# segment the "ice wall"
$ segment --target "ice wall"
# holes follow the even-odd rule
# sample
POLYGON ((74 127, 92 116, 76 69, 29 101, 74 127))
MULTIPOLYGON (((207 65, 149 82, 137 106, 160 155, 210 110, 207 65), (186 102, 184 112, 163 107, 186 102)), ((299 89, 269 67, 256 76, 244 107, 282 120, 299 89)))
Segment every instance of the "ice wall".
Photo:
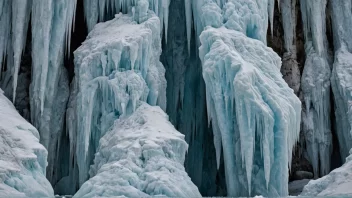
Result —
POLYGON ((112 127, 101 139, 95 156, 94 163, 91 167, 90 174, 92 178, 87 181, 74 196, 79 198, 100 196, 99 197, 119 196, 134 197, 164 196, 169 197, 201 197, 196 186, 192 183, 183 166, 188 145, 184 140, 184 136, 176 130, 168 120, 168 116, 158 107, 153 107, 143 102, 138 102, 136 110, 131 116, 126 117, 122 117, 115 122, 112 127))
POLYGON ((334 41, 335 56, 331 78, 331 84, 334 95, 335 106, 336 126, 340 149, 340 153, 343 160, 348 156, 348 152, 352 145, 352 136, 351 127, 352 123, 351 106, 352 83, 351 85, 352 71, 352 32, 351 28, 352 22, 352 2, 349 0, 345 1, 329 1, 332 9, 332 17, 334 41))
POLYGON ((222 12, 219 8, 216 13, 216 3, 210 2, 203 6, 203 25, 207 26, 200 36, 201 45, 199 52, 203 69, 203 75, 206 85, 208 116, 213 126, 215 147, 217 151, 217 161, 219 166, 221 149, 224 155, 227 190, 228 196, 251 196, 255 195, 274 196, 288 196, 288 168, 291 163, 293 145, 298 141, 301 112, 301 103, 282 78, 280 71, 281 63, 279 56, 271 49, 266 47, 263 41, 265 37, 268 17, 267 8, 271 8, 269 1, 266 7, 263 2, 249 1, 230 1, 224 5, 222 12), (223 21, 219 15, 223 14, 223 21))
POLYGON ((302 76, 301 84, 304 100, 304 106, 302 118, 303 124, 303 132, 305 136, 308 158, 313 167, 315 177, 323 176, 330 171, 330 160, 332 149, 332 139, 330 113, 331 109, 330 105, 330 79, 331 71, 328 60, 325 19, 326 0, 300 0, 305 39, 306 60, 302 76))
POLYGON ((35 128, 19 115, 10 101, 3 95, 3 92, 0 88, 0 171, 0 197, 54 197, 54 192, 49 182, 45 177, 47 162, 47 151, 39 142, 39 133, 35 128))
POLYGON ((161 51, 160 26, 159 18, 148 10, 148 1, 140 1, 134 11, 128 15, 118 14, 113 20, 103 23, 97 24, 88 36, 86 41, 74 52, 75 58, 75 77, 71 93, 71 97, 69 107, 67 114, 67 123, 71 144, 71 157, 77 157, 77 161, 79 176, 79 185, 82 185, 89 177, 88 173, 89 167, 93 162, 94 156, 99 145, 99 141, 118 118, 130 115, 136 108, 137 101, 145 101, 152 105, 158 105, 164 110, 166 106, 166 81, 164 76, 165 70, 159 59, 161 51))

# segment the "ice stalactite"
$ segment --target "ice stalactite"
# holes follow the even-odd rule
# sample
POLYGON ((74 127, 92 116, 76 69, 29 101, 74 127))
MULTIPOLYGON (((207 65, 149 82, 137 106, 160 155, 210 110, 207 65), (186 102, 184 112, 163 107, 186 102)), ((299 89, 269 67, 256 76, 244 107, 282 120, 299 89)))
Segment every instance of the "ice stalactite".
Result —
POLYGON ((343 161, 347 157, 352 146, 352 133, 351 129, 352 123, 351 105, 352 99, 352 86, 351 82, 352 72, 352 32, 351 28, 352 24, 352 0, 346 0, 344 1, 329 1, 332 9, 332 18, 334 41, 335 58, 333 66, 331 81, 332 89, 334 94, 336 123, 336 127, 340 148, 341 156, 343 161))
POLYGON ((89 177, 89 167, 93 162, 95 153, 99 145, 99 141, 113 124, 116 119, 130 115, 136 108, 137 101, 145 101, 152 105, 157 105, 164 109, 166 108, 166 89, 165 70, 159 59, 161 52, 160 23, 159 18, 147 9, 149 5, 147 1, 140 0, 137 4, 138 6, 128 15, 117 14, 113 20, 103 23, 97 24, 88 36, 86 41, 74 52, 75 58, 75 76, 67 117, 68 123, 67 123, 69 134, 71 141, 71 156, 77 158, 77 162, 79 174, 79 185, 82 185, 89 177), (136 19, 142 23, 137 23, 136 19))
POLYGON ((330 113, 330 80, 331 70, 328 61, 326 31, 325 21, 326 15, 325 15, 327 0, 300 0, 301 6, 302 16, 305 38, 305 42, 306 60, 301 81, 301 86, 305 103, 302 116, 303 126, 303 132, 305 136, 308 158, 312 165, 315 177, 323 176, 330 171, 330 161, 332 149, 332 139, 330 113))
POLYGON ((37 0, 33 1, 32 12, 32 76, 32 81, 30 87, 30 95, 31 117, 32 122, 40 132, 41 138, 41 143, 48 149, 49 155, 48 160, 49 164, 47 174, 50 181, 54 184, 63 176, 58 174, 59 171, 55 170, 61 168, 57 165, 59 157, 57 152, 61 146, 59 140, 64 130, 64 121, 67 101, 69 96, 68 77, 63 64, 66 51, 70 38, 73 23, 75 16, 76 0, 55 1, 51 0, 37 0))
POLYGON ((14 102, 16 99, 16 93, 19 69, 24 49, 27 39, 27 34, 30 17, 31 21, 32 39, 32 79, 29 92, 30 97, 31 119, 33 125, 39 130, 41 138, 41 143, 49 150, 49 163, 47 175, 51 182, 55 182, 59 175, 54 175, 55 171, 53 166, 57 163, 59 144, 59 139, 63 131, 64 117, 68 95, 68 84, 67 75, 63 64, 66 51, 69 42, 72 29, 72 25, 75 16, 76 0, 65 0, 61 1, 45 0, 38 0, 34 1, 30 0, 3 0, 0 5, 1 14, 0 25, 2 30, 0 34, 1 56, 0 64, 1 66, 5 56, 7 60, 7 67, 5 83, 12 81, 12 86, 8 88, 7 93, 11 88, 12 98, 14 102))
MULTIPOLYGON (((291 163, 293 147, 298 139, 301 113, 301 103, 282 78, 280 71, 281 63, 279 56, 271 49, 265 46, 265 37, 268 24, 269 6, 265 6, 263 2, 259 3, 255 1, 236 1, 232 0, 225 4, 222 12, 215 13, 220 16, 223 12, 224 21, 219 17, 211 17, 219 20, 213 21, 204 17, 205 26, 216 24, 215 28, 207 26, 200 36, 201 45, 199 54, 202 61, 203 75, 206 84, 207 102, 209 119, 213 125, 215 147, 217 151, 217 162, 219 163, 219 150, 223 150, 225 166, 227 191, 227 196, 250 196, 254 195, 275 196, 288 196, 288 168, 291 163)), ((214 3, 203 6, 203 17, 214 16, 214 3)))
POLYGON ((294 91, 297 96, 300 89, 300 84, 301 76, 297 60, 296 43, 296 27, 297 23, 296 14, 296 0, 280 0, 280 10, 282 17, 284 33, 284 40, 285 44, 284 47, 285 51, 283 57, 283 63, 281 68, 281 72, 283 75, 283 77, 288 84, 294 91))

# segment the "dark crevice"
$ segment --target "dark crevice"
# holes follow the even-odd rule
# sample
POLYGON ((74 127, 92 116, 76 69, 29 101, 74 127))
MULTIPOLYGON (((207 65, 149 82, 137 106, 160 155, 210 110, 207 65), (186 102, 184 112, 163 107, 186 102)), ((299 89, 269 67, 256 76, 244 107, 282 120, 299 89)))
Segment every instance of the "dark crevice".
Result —
POLYGON ((70 53, 69 57, 66 57, 65 64, 65 66, 68 72, 69 82, 71 82, 74 76, 74 51, 81 46, 82 42, 84 42, 88 34, 88 30, 85 22, 84 9, 84 5, 83 7, 84 0, 77 0, 76 17, 71 39, 70 48, 70 53))

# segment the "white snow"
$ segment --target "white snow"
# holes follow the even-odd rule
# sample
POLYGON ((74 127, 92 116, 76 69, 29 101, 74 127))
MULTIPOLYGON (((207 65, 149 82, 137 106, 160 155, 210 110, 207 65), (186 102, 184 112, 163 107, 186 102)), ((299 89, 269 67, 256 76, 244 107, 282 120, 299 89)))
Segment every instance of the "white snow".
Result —
POLYGON ((3 92, 0 88, 0 171, 0 197, 54 197, 53 190, 49 182, 45 177, 47 162, 47 151, 39 142, 39 133, 35 128, 19 115, 10 101, 3 95, 3 92))
POLYGON ((350 151, 350 156, 346 158, 346 163, 341 167, 334 170, 327 175, 319 179, 310 181, 305 187, 301 195, 302 196, 342 196, 347 197, 352 196, 352 148, 350 151))
POLYGON ((168 120, 168 116, 158 107, 153 107, 143 102, 131 116, 118 119, 113 126, 101 139, 99 143, 99 147, 95 156, 94 163, 91 167, 90 172, 91 179, 84 183, 74 197, 80 198, 93 197, 106 197, 115 196, 138 197, 160 196, 167 197, 201 197, 196 186, 191 181, 184 169, 183 165, 188 145, 184 140, 184 136, 176 130, 168 120))

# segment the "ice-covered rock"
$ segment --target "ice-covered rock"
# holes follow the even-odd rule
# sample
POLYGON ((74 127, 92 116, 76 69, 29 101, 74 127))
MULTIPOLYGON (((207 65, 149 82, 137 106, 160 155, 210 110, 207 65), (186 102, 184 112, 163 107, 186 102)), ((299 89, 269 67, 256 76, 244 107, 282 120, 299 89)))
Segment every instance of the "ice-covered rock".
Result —
POLYGON ((115 120, 122 116, 130 115, 136 109, 137 101, 145 101, 152 105, 158 105, 164 110, 166 106, 166 81, 164 76, 165 70, 159 59, 161 52, 160 23, 159 18, 149 11, 145 9, 145 1, 141 0, 141 4, 142 8, 136 7, 135 12, 127 15, 120 14, 115 16, 113 20, 102 23, 96 25, 80 48, 74 52, 75 58, 75 77, 71 93, 71 97, 69 107, 67 114, 68 128, 71 145, 71 158, 77 157, 77 161, 79 176, 79 185, 82 185, 88 178, 89 165, 93 162, 95 152, 98 147, 99 141, 113 124, 115 120), (147 18, 142 20, 139 16, 147 16, 147 18))
POLYGON ((3 95, 3 92, 0 88, 0 197, 36 197, 54 197, 54 192, 49 182, 45 177, 47 162, 47 150, 39 142, 39 133, 33 126, 20 116, 10 101, 3 95))
MULTIPOLYGON (((299 134, 301 103, 282 78, 280 71, 281 63, 280 58, 271 49, 266 47, 262 40, 261 28, 253 29, 251 23, 243 29, 241 25, 244 18, 238 16, 234 10, 239 5, 237 1, 231 1, 224 6, 225 26, 218 28, 207 27, 200 37, 201 45, 199 54, 203 65, 203 76, 206 84, 208 113, 213 126, 215 146, 217 153, 217 160, 219 165, 220 153, 222 148, 224 155, 227 189, 229 196, 249 196, 257 194, 268 196, 285 196, 288 192, 288 167, 291 162, 293 147, 298 138, 299 134)), ((250 2, 246 6, 250 7, 258 4, 250 2)), ((264 23, 262 28, 266 29, 264 23)), ((246 17, 251 21, 250 16, 246 17)))
POLYGON ((324 196, 328 197, 335 196, 344 196, 348 197, 352 196, 352 148, 350 151, 350 156, 346 158, 346 163, 341 167, 334 170, 327 175, 319 179, 310 181, 305 187, 300 196, 324 196))
POLYGON ((352 7, 352 0, 347 0, 345 1, 330 1, 332 12, 332 18, 334 41, 335 56, 331 79, 331 83, 334 96, 336 123, 336 130, 338 137, 341 155, 343 161, 348 156, 348 152, 352 147, 352 130, 351 132, 352 120, 351 108, 352 100, 352 50, 352 29, 350 28, 352 25, 352 12, 350 8, 352 7))
POLYGON ((94 163, 91 167, 90 172, 91 179, 84 183, 74 197, 80 198, 121 196, 130 197, 147 197, 152 196, 175 197, 201 197, 196 186, 191 181, 184 169, 183 165, 188 145, 184 140, 184 136, 176 130, 168 120, 168 116, 158 107, 153 107, 141 101, 139 106, 131 116, 118 119, 113 126, 101 139, 95 156, 94 163))
POLYGON ((304 188, 304 186, 308 184, 310 180, 311 179, 304 179, 300 180, 296 180, 291 182, 290 181, 288 185, 289 193, 290 196, 297 196, 301 194, 304 188))

